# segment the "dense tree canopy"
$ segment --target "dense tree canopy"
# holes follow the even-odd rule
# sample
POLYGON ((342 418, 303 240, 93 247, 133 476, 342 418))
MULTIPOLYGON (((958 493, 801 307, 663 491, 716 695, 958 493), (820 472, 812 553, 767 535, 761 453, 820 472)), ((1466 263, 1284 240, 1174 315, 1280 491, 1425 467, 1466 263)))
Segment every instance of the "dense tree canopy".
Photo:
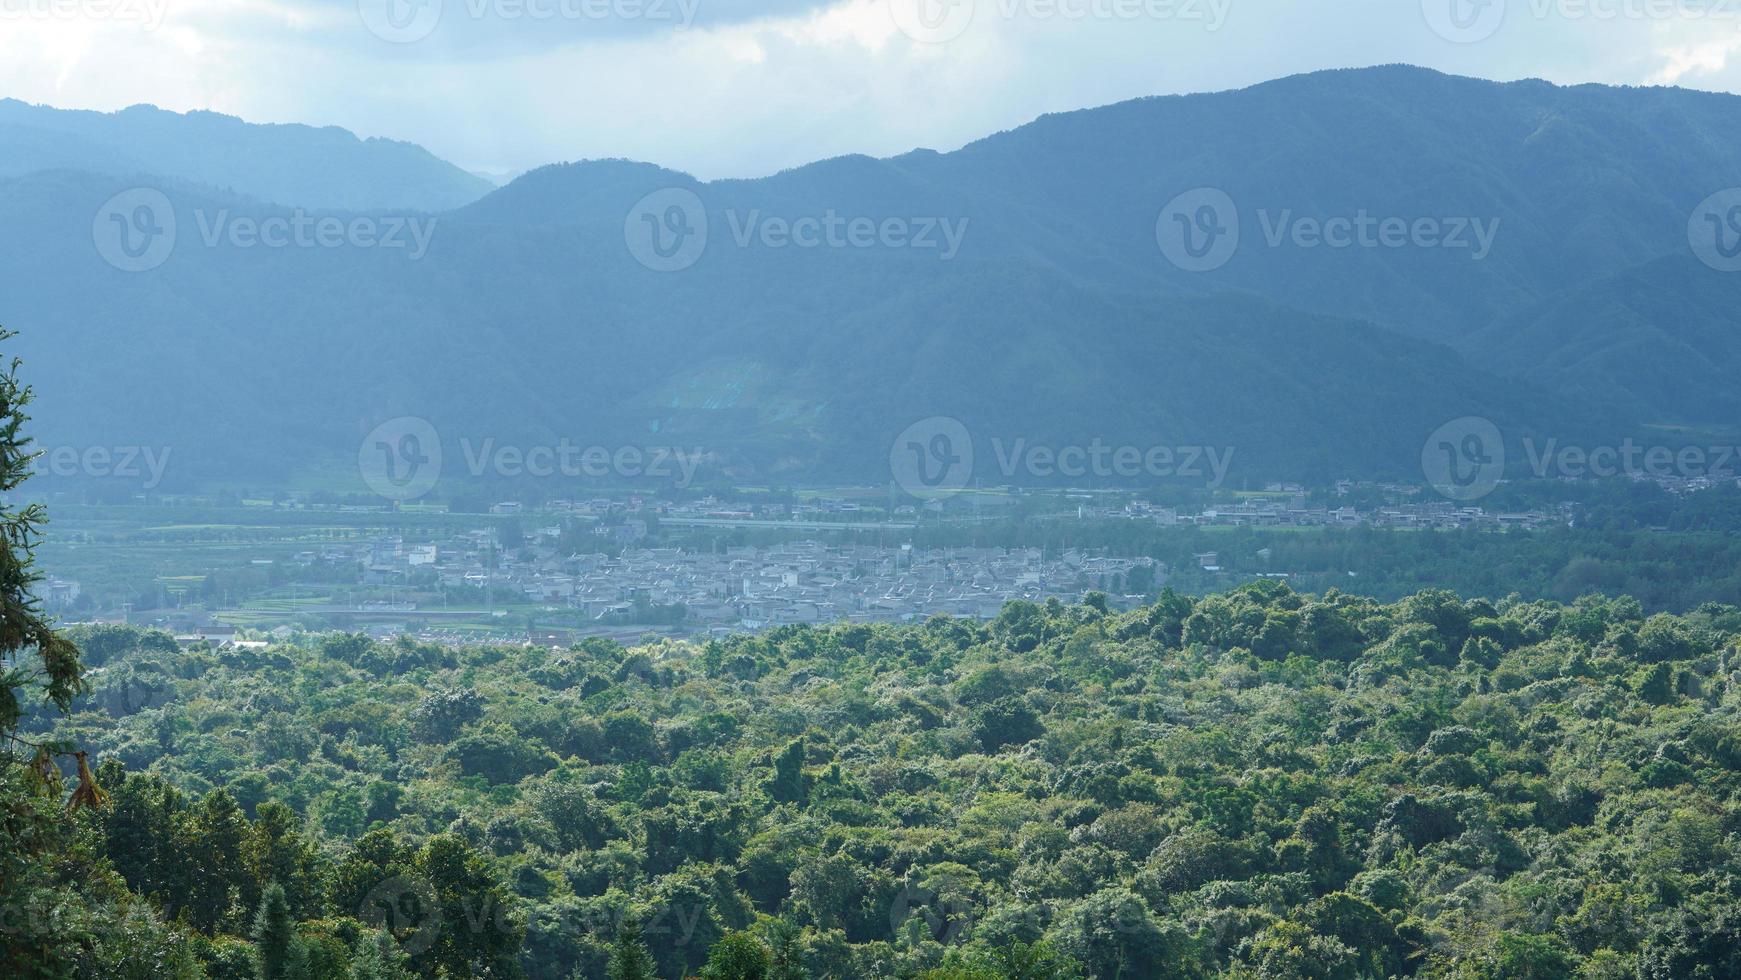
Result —
POLYGON ((906 626, 793 627, 700 643, 448 649, 319 636, 267 648, 164 652, 160 636, 104 628, 105 671, 151 658, 166 671, 167 694, 145 703, 81 698, 70 717, 34 723, 95 750, 111 800, 94 821, 86 860, 142 899, 166 949, 186 949, 189 971, 244 976, 264 943, 300 950, 310 975, 602 977, 1448 977, 1729 975, 1741 909, 1736 766, 1741 765, 1741 609, 1711 606, 1683 616, 1646 616, 1631 599, 1493 603, 1429 591, 1390 605, 1334 592, 1314 597, 1264 582, 1199 600, 1169 594, 1141 609, 1014 603, 986 624, 941 618, 906 626))

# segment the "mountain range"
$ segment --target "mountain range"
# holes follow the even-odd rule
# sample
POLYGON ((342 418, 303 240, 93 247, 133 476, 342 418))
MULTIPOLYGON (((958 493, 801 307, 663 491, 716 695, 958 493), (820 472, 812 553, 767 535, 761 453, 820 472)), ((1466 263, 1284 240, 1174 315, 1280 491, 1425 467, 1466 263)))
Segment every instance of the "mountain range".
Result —
POLYGON ((1728 381, 1741 354, 1741 279, 1695 249, 1701 207, 1741 181, 1741 98, 1678 89, 1498 83, 1391 66, 1296 76, 1238 91, 1140 100, 1041 118, 950 152, 831 159, 761 179, 704 182, 645 163, 598 161, 542 167, 497 190, 413 147, 302 127, 253 127, 227 118, 133 110, 109 117, 0 103, 0 140, 25 139, 0 170, 0 313, 41 392, 38 432, 45 445, 175 447, 174 479, 268 484, 355 466, 359 443, 378 423, 406 415, 429 420, 453 462, 478 445, 680 446, 704 451, 713 476, 766 483, 887 482, 896 435, 921 418, 958 419, 970 434, 980 483, 1032 483, 1045 475, 1000 465, 1007 446, 1217 447, 1236 452, 1235 480, 1419 476, 1423 440, 1447 420, 1490 418, 1506 436, 1605 446, 1629 437, 1731 440, 1741 395, 1728 381), (106 238, 138 217, 141 199, 173 211, 174 247, 150 269, 129 272, 106 238), (247 234, 298 217, 373 232, 269 248, 247 234), (1199 259, 1177 246, 1226 241, 1239 244, 1199 259), (404 248, 374 241, 396 227, 404 248))
POLYGON ((0 176, 19 176, 49 170, 77 170, 96 174, 169 178, 283 206, 336 210, 401 209, 441 211, 471 203, 495 188, 489 180, 463 171, 414 144, 381 139, 363 140, 337 127, 315 128, 303 125, 259 125, 211 112, 173 113, 150 106, 136 106, 114 113, 63 110, 0 98, 0 176))

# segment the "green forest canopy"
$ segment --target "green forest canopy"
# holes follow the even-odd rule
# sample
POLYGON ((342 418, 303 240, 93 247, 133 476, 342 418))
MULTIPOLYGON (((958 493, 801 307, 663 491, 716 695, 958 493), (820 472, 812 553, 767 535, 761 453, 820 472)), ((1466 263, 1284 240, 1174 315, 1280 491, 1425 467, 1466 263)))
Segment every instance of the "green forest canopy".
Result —
MULTIPOLYGON (((167 636, 118 626, 76 629, 93 688, 51 732, 93 750, 111 800, 77 837, 88 867, 110 869, 107 902, 133 901, 139 939, 178 951, 185 976, 252 976, 263 948, 304 976, 580 976, 1028 977, 1725 976, 1741 972, 1741 892, 1737 860, 1741 610, 1725 606, 1647 618, 1631 599, 1492 604, 1430 591, 1390 605, 1333 592, 1316 598, 1262 582, 1230 593, 1111 613, 1097 595, 1082 605, 1011 603, 995 621, 785 628, 710 642, 453 649, 332 634, 264 649, 177 650, 167 636)), ((108 954, 127 936, 94 935, 61 950, 69 970, 108 954)))

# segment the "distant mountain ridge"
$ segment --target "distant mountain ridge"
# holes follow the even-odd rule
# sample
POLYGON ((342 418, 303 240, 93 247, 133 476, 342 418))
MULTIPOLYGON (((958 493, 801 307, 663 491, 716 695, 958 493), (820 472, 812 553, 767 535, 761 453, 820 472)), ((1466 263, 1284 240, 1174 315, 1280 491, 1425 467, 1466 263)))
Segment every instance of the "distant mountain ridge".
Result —
POLYGON ((148 106, 136 106, 113 113, 62 110, 0 98, 0 176, 18 176, 46 170, 77 170, 110 175, 153 175, 195 183, 284 206, 353 211, 390 210, 443 211, 472 202, 493 190, 495 184, 448 164, 415 144, 373 138, 364 140, 336 127, 254 124, 213 112, 174 113, 148 106))
POLYGON ((1391 66, 1299 76, 1235 92, 1148 99, 1051 116, 950 152, 831 159, 757 180, 701 181, 645 163, 602 161, 545 167, 442 214, 426 259, 370 248, 208 248, 194 229, 216 212, 269 218, 277 209, 166 180, 182 233, 171 260, 133 275, 106 266, 92 245, 91 216, 129 181, 60 171, 0 181, 0 273, 0 323, 20 329, 56 440, 78 445, 156 439, 180 446, 183 474, 277 481, 313 465, 354 466, 357 443, 378 422, 404 415, 428 419, 444 437, 537 446, 565 437, 617 445, 655 441, 707 449, 712 473, 739 480, 887 482, 894 437, 919 418, 956 418, 973 434, 981 483, 1024 483, 1031 474, 1000 472, 986 441, 1235 448, 1234 479, 1419 475, 1422 441, 1448 419, 1489 417, 1512 439, 1617 440, 1651 426, 1734 427, 1741 396, 1724 379, 1741 357, 1735 313, 1741 278, 1700 265, 1688 246, 1688 216, 1713 192, 1741 184, 1741 99, 1679 90, 1488 82, 1391 66), (1436 247, 1318 249, 1269 239, 1274 222, 1358 216, 1483 222, 1496 229, 1490 256, 1436 247), (1198 188, 1217 188, 1235 204, 1241 244, 1222 266, 1196 273, 1169 262, 1156 238, 1164 207, 1198 188), (767 231, 802 219, 953 223, 965 230, 957 256, 916 247, 798 247, 767 231), (695 195, 709 236, 692 266, 665 274, 643 266, 626 240, 653 215, 634 212, 674 190, 695 195))

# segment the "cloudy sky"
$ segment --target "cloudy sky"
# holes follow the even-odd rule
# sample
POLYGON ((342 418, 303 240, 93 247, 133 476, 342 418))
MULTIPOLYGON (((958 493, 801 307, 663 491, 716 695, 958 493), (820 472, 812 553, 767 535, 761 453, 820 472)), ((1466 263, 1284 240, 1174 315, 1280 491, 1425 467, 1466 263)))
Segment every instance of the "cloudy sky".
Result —
POLYGON ((613 156, 649 160, 706 178, 757 175, 851 151, 885 156, 921 146, 945 150, 1043 114, 1146 95, 1224 89, 1312 69, 1404 62, 1490 78, 1652 84, 1741 92, 1741 0, 0 0, 0 95, 57 106, 111 110, 142 102, 177 110, 210 109, 257 121, 339 125, 363 135, 412 140, 471 170, 516 171, 554 161, 613 156))

